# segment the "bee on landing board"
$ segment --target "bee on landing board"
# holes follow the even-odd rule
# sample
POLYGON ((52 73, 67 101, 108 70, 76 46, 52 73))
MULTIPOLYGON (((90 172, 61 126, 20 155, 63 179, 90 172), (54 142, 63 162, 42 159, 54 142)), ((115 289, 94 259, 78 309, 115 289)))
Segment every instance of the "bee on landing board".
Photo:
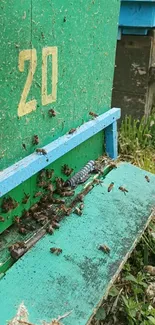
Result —
POLYGON ((110 252, 110 248, 108 246, 104 245, 100 245, 98 249, 102 251, 107 254, 111 253, 110 252))
POLYGON ((61 248, 53 247, 51 249, 50 247, 50 252, 53 254, 60 255, 62 253, 62 249, 61 248))
POLYGON ((146 174, 145 178, 148 183, 150 183, 150 180, 148 176, 146 174))
POLYGON ((114 182, 110 182, 112 183, 108 186, 108 192, 112 192, 110 191, 112 190, 114 186, 114 182))
POLYGON ((121 191, 125 194, 129 192, 128 191, 125 187, 120 186, 119 189, 121 191))

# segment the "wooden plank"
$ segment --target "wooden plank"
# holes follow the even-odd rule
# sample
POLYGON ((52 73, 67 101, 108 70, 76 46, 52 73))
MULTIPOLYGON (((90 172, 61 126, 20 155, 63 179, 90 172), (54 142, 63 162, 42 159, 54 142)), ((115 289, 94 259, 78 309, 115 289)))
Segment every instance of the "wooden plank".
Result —
POLYGON ((150 184, 145 179, 146 172, 136 167, 126 163, 122 163, 117 169, 110 172, 106 177, 102 185, 96 186, 85 198, 85 206, 83 214, 81 217, 74 214, 63 221, 60 230, 55 232, 53 236, 48 235, 38 242, 35 247, 31 250, 8 271, 6 275, 0 282, 1 325, 6 325, 6 321, 12 318, 16 313, 18 305, 23 301, 28 309, 30 316, 30 321, 35 324, 39 324, 41 320, 51 321, 51 319, 70 311, 73 311, 70 316, 63 320, 64 325, 85 325, 88 321, 110 286, 134 247, 135 243, 140 237, 149 219, 152 212, 152 208, 155 204, 155 175, 147 173, 150 178, 150 184), (111 250, 109 255, 105 254, 97 249, 100 244, 107 244, 111 250), (49 251, 52 246, 60 247, 63 251, 61 255, 57 256, 53 255, 49 251), (124 185, 129 191, 126 195, 117 188, 124 185), (107 190, 111 182, 114 182, 114 188, 109 194, 107 190))

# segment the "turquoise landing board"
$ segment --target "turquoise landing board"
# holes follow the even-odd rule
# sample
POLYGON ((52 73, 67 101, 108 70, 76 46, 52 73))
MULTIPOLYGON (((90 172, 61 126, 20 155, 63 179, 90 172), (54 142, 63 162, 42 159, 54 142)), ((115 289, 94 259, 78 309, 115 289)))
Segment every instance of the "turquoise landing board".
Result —
POLYGON ((118 271, 122 262, 126 260, 128 253, 132 251, 136 240, 140 237, 147 223, 152 211, 152 208, 155 204, 155 176, 127 163, 123 163, 116 169, 110 172, 106 177, 102 185, 98 185, 85 197, 85 206, 83 214, 81 217, 74 214, 62 221, 60 230, 57 230, 53 236, 47 235, 42 239, 24 256, 15 264, 0 281, 0 324, 5 325, 16 313, 17 308, 22 301, 29 310, 29 322, 40 325, 42 320, 49 321, 72 310, 72 314, 63 320, 63 325, 85 325, 93 313, 95 309, 107 291, 109 283, 118 271), (101 251, 97 249, 100 244, 106 244, 112 250, 108 256, 101 251), (60 247, 63 251, 61 255, 57 256, 53 255, 49 251, 52 246, 60 247), (125 196, 117 187, 122 186, 127 188, 129 192, 125 196), (114 181, 114 188, 109 194, 107 190, 108 185, 114 181), (146 182, 145 175, 150 176, 150 183, 146 182))

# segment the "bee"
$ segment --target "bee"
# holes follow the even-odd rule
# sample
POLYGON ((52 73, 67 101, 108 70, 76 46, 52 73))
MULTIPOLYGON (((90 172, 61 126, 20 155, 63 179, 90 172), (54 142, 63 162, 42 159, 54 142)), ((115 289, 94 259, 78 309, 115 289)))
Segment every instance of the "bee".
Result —
POLYGON ((97 185, 102 184, 104 182, 102 180, 95 178, 97 179, 94 179, 93 183, 97 185))
POLYGON ((60 228, 60 224, 58 222, 54 221, 52 223, 52 227, 55 229, 59 229, 60 228))
POLYGON ((97 118, 98 116, 99 115, 91 111, 90 113, 89 111, 89 115, 93 117, 93 118, 97 118))
POLYGON ((46 176, 48 179, 52 178, 54 171, 53 169, 49 170, 51 169, 46 169, 46 176))
POLYGON ((36 194, 32 197, 35 198, 36 198, 42 195, 42 192, 39 192, 35 193, 36 194))
POLYGON ((51 236, 54 232, 54 230, 52 225, 50 225, 47 227, 47 231, 51 236))
POLYGON ((26 204, 28 201, 30 197, 30 195, 26 194, 25 195, 25 196, 22 201, 23 204, 26 204))
POLYGON ((45 224, 47 221, 47 216, 42 214, 37 215, 36 213, 35 218, 35 219, 38 223, 45 224))
POLYGON ((39 143, 39 139, 38 135, 34 135, 32 141, 33 145, 38 145, 39 143))
POLYGON ((50 247, 50 252, 53 254, 60 255, 62 253, 62 249, 60 248, 52 247, 51 249, 50 247))
POLYGON ((21 221, 19 217, 15 216, 14 218, 14 222, 17 224, 20 224, 20 220, 21 221))
POLYGON ((25 235, 27 234, 27 231, 25 227, 21 226, 20 226, 18 230, 19 233, 25 235))
POLYGON ((18 206, 18 203, 10 197, 6 198, 4 198, 2 204, 2 212, 6 213, 14 209, 18 206))
POLYGON ((49 116, 51 117, 55 117, 57 114, 55 110, 54 109, 50 109, 48 112, 49 116))
POLYGON ((114 186, 114 182, 112 182, 108 187, 108 192, 112 192, 110 191, 112 190, 114 186))
POLYGON ((29 223, 25 225, 25 228, 30 231, 34 231, 36 229, 35 225, 29 224, 29 223))
POLYGON ((56 184, 57 188, 62 188, 64 186, 64 182, 62 178, 57 177, 55 181, 56 181, 56 184))
POLYGON ((21 241, 22 242, 17 242, 14 244, 10 246, 9 247, 9 251, 16 250, 20 248, 25 248, 23 249, 27 248, 26 244, 25 243, 21 241))
POLYGON ((22 241, 15 243, 21 248, 27 248, 26 244, 22 241))
POLYGON ((61 204, 59 211, 63 213, 67 216, 69 216, 71 214, 72 210, 72 208, 69 208, 63 204, 62 206, 61 204))
POLYGON ((128 193, 128 190, 125 188, 121 186, 120 185, 119 190, 121 190, 124 194, 128 193))
POLYGON ((19 248, 19 245, 16 243, 12 245, 8 247, 8 248, 10 252, 19 248))
POLYGON ((30 209, 30 212, 35 212, 38 208, 38 204, 34 204, 30 209))
POLYGON ((82 212, 80 208, 76 207, 74 211, 74 213, 80 216, 82 215, 82 212))
POLYGON ((0 222, 4 222, 5 221, 4 217, 0 216, 0 222))
POLYGON ((150 182, 150 179, 146 174, 145 178, 148 183, 150 182))
POLYGON ((64 197, 70 197, 74 195, 75 193, 75 191, 63 191, 65 192, 61 192, 61 196, 64 197))
POLYGON ((62 178, 57 177, 55 181, 56 183, 56 187, 57 191, 61 191, 64 185, 64 182, 62 178))
POLYGON ((66 165, 62 166, 62 171, 66 176, 70 176, 73 171, 73 169, 71 168, 69 168, 69 166, 65 164, 66 165))
POLYGON ((82 210, 84 209, 84 204, 82 202, 79 207, 81 211, 82 210))
POLYGON ((40 181, 38 184, 38 188, 39 187, 45 188, 47 185, 48 184, 44 181, 40 181))
POLYGON ((22 143, 22 146, 24 150, 27 150, 26 145, 27 144, 22 143))
POLYGON ((65 211, 65 215, 68 216, 72 213, 72 208, 67 208, 65 211))
POLYGON ((78 194, 77 196, 77 200, 81 202, 83 202, 84 198, 84 195, 82 194, 78 194))
POLYGON ((30 215, 29 211, 25 210, 24 209, 22 216, 22 218, 29 218, 30 216, 30 215))
POLYGON ((118 168, 117 167, 116 163, 112 162, 110 162, 109 166, 114 169, 118 168))
POLYGON ((65 200, 61 199, 57 199, 52 197, 51 199, 51 203, 56 204, 64 204, 65 202, 65 200))
POLYGON ((95 161, 95 166, 93 171, 91 172, 94 173, 99 173, 99 175, 102 171, 102 165, 98 162, 95 161))
POLYGON ((48 197, 49 196, 45 195, 41 198, 40 202, 43 203, 47 202, 48 198, 48 197))
POLYGON ((110 252, 110 248, 108 246, 104 245, 100 245, 98 249, 102 251, 107 254, 111 253, 110 252))
POLYGON ((93 189, 93 185, 89 184, 91 185, 86 186, 85 190, 83 192, 84 195, 86 195, 93 189))
POLYGON ((54 188, 52 184, 48 184, 46 188, 50 193, 53 193, 54 192, 54 188))
POLYGON ((46 155, 47 153, 45 149, 41 148, 37 148, 36 151, 37 155, 38 154, 46 155))
POLYGON ((72 128, 68 133, 69 134, 73 134, 76 130, 76 128, 72 128))
POLYGON ((43 169, 39 172, 39 176, 38 177, 40 181, 42 181, 44 177, 45 179, 46 175, 46 171, 47 170, 43 169))

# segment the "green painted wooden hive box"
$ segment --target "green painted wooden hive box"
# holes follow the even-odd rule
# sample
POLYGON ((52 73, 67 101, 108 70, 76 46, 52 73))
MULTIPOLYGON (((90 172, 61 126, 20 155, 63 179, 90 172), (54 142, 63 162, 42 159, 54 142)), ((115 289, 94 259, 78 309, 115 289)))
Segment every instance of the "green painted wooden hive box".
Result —
POLYGON ((155 197, 155 177, 127 163, 114 164, 113 160, 117 158, 117 120, 120 116, 120 108, 111 108, 111 101, 120 0, 82 0, 78 1, 62 0, 0 0, 0 28, 1 48, 0 71, 0 101, 1 105, 0 120, 0 299, 0 325, 6 325, 12 318, 12 324, 33 324, 38 325, 45 321, 50 324, 81 325, 89 324, 93 315, 102 301, 134 246, 150 220, 155 197), (141 188, 145 194, 145 201, 141 193, 141 188), (22 302, 28 310, 29 317, 23 306, 22 302))

